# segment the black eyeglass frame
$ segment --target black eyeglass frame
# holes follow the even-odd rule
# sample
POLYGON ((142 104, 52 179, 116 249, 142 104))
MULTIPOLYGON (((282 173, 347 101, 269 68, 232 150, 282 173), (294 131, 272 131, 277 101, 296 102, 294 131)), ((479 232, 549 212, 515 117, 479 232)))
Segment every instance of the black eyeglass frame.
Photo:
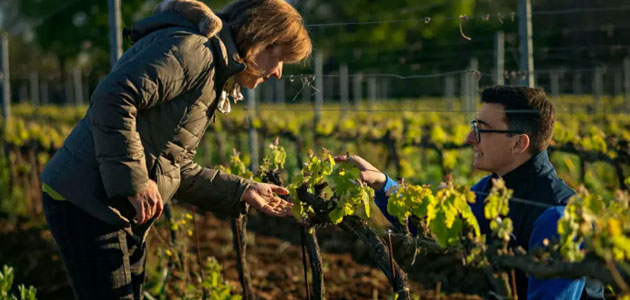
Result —
POLYGON ((485 129, 480 129, 477 124, 479 122, 476 120, 471 120, 471 126, 474 136, 476 140, 476 143, 480 143, 481 139, 481 133, 497 133, 516 134, 524 134, 527 132, 516 130, 507 130, 485 129))

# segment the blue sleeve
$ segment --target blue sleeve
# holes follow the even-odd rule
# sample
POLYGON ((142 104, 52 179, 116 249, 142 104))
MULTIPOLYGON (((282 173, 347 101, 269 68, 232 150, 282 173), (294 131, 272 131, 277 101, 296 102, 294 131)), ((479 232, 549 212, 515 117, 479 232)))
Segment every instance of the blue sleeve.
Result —
MULTIPOLYGON (((540 279, 530 276, 528 282, 528 299, 560 299, 575 300, 580 299, 585 283, 585 278, 577 279, 540 279)), ((543 247, 543 240, 547 239, 551 241, 558 238, 557 229, 557 222, 562 217, 564 210, 564 206, 556 206, 547 209, 538 217, 534 224, 529 244, 529 250, 533 249, 537 247, 543 247)))
POLYGON ((375 190, 375 202, 377 206, 382 213, 387 219, 389 222, 395 226, 399 226, 400 223, 396 217, 390 215, 387 211, 388 198, 387 193, 391 188, 398 185, 398 183, 387 175, 388 174, 383 173, 386 177, 386 181, 384 187, 379 190, 375 190))
POLYGON ((482 234, 490 234, 490 221, 485 218, 484 208, 485 204, 484 201, 487 196, 487 193, 482 192, 488 188, 488 184, 491 184, 491 175, 488 175, 480 180, 478 183, 471 187, 471 191, 475 192, 475 203, 469 203, 469 205, 479 225, 482 234))

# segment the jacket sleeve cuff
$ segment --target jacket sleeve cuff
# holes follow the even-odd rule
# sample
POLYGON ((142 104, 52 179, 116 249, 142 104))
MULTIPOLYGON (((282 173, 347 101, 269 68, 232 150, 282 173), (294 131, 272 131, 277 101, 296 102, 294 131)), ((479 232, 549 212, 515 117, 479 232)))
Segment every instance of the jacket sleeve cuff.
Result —
POLYGON ((148 183, 148 173, 144 164, 144 156, 142 160, 126 161, 112 161, 105 163, 101 163, 100 167, 100 171, 106 193, 109 198, 120 197, 126 197, 138 194, 146 190, 148 183))
POLYGON ((382 189, 378 190, 375 190, 375 199, 383 198, 387 198, 387 192, 393 187, 398 185, 399 184, 385 173, 382 173, 386 176, 386 181, 382 189))
POLYGON ((234 204, 232 208, 228 210, 228 215, 233 217, 237 217, 241 215, 247 214, 249 206, 243 199, 244 192, 249 188, 249 186, 253 183, 249 180, 242 179, 244 180, 240 181, 244 184, 243 185, 239 185, 235 194, 235 199, 238 199, 234 204))
POLYGON ((235 217, 244 212, 246 208, 243 204, 242 198, 247 188, 251 185, 251 181, 247 179, 217 170, 201 167, 195 163, 190 163, 183 168, 182 173, 182 181, 174 197, 180 200, 194 205, 202 209, 220 213, 226 215, 235 217))
POLYGON ((396 220, 388 214, 387 210, 388 198, 387 192, 393 187, 398 185, 396 181, 391 178, 385 173, 383 173, 386 177, 386 182, 382 189, 375 191, 375 203, 382 213, 386 216, 388 220, 394 224, 397 224, 392 220, 396 220))

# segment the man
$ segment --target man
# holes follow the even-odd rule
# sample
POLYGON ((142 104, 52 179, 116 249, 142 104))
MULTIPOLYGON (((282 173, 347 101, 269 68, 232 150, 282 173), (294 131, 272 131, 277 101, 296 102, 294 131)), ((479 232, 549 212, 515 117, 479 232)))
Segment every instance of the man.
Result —
MULTIPOLYGON (((512 245, 522 247, 527 250, 542 246, 544 239, 552 240, 557 234, 557 221, 562 215, 567 201, 574 193, 557 175, 546 150, 551 140, 555 118, 553 106, 547 99, 543 90, 526 87, 506 86, 494 86, 484 90, 482 94, 482 106, 472 123, 472 128, 466 139, 466 143, 470 145, 474 152, 474 168, 493 173, 485 177, 470 189, 476 193, 477 201, 471 206, 483 233, 490 233, 489 222, 485 219, 483 210, 484 200, 492 186, 491 178, 502 177, 507 187, 514 191, 513 198, 526 199, 542 204, 534 205, 511 201, 509 214, 514 226, 512 245)), ((516 280, 517 292, 520 299, 579 299, 584 287, 584 280, 555 279, 543 280, 532 277, 527 278, 523 272, 517 271, 516 280)), ((397 183, 385 174, 380 172, 368 162, 357 156, 343 157, 336 157, 337 161, 353 160, 361 170, 362 179, 375 189, 375 203, 391 222, 395 219, 387 214, 387 199, 386 192, 397 183)))

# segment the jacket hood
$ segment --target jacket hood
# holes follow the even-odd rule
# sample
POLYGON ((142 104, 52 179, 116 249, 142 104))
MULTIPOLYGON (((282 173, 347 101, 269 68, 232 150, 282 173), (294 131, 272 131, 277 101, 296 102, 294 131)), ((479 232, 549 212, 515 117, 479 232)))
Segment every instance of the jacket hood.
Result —
POLYGON ((222 71, 217 76, 218 82, 222 83, 235 74, 245 69, 244 65, 233 37, 229 26, 223 26, 224 21, 213 12, 209 7, 200 1, 192 0, 165 0, 157 6, 152 16, 141 20, 136 23, 131 30, 126 30, 125 35, 130 37, 132 42, 136 42, 142 38, 156 31, 173 27, 185 28, 208 38, 208 46, 212 48, 215 52, 215 58, 218 66, 222 71))
POLYGON ((183 27, 193 29, 199 33, 209 38, 217 34, 223 28, 221 19, 205 4, 199 1, 193 0, 163 0, 155 9, 152 16, 141 20, 136 23, 131 30, 125 30, 125 35, 130 37, 131 41, 135 42, 155 31, 170 27, 183 27))

